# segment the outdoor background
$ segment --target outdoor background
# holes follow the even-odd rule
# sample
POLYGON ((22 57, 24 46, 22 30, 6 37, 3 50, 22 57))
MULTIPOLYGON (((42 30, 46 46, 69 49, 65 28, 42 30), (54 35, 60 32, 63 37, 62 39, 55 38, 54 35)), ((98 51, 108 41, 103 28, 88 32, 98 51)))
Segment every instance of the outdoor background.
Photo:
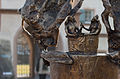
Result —
MULTIPOLYGON (((33 42, 33 41, 23 30, 21 26, 21 18, 20 14, 17 13, 17 10, 23 6, 25 2, 25 0, 0 0, 0 79, 13 79, 13 75, 18 79, 32 79, 33 76, 36 76, 36 79, 38 79, 38 76, 40 76, 40 79, 49 79, 49 67, 46 67, 43 63, 42 59, 38 62, 40 62, 39 73, 39 75, 34 75, 34 72, 36 72, 33 63, 35 62, 34 58, 34 54, 36 53, 40 53, 40 50, 37 44, 33 42), (15 73, 12 72, 14 71, 15 73)), ((105 27, 101 19, 101 13, 103 12, 104 8, 101 0, 85 0, 80 10, 76 13, 75 17, 78 23, 78 27, 81 21, 85 26, 89 28, 90 22, 93 16, 98 15, 102 25, 102 30, 99 37, 99 45, 98 52, 102 52, 106 53, 108 51, 107 36, 105 27)), ((60 28, 60 33, 57 48, 56 46, 56 50, 63 51, 68 51, 68 46, 66 36, 64 29, 64 23, 63 23, 60 28)), ((73 0, 73 1, 72 5, 75 6, 79 0, 73 0)), ((111 17, 110 20, 111 25, 113 25, 113 21, 111 17)))

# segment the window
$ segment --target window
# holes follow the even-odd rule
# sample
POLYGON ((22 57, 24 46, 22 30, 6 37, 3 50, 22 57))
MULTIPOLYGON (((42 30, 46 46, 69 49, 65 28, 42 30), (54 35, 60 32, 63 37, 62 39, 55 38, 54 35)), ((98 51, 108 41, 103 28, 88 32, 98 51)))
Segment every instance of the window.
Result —
POLYGON ((94 10, 88 9, 83 10, 85 9, 81 9, 80 12, 81 12, 80 17, 80 22, 81 22, 85 24, 90 24, 91 22, 92 17, 93 19, 94 14, 94 10))
POLYGON ((11 54, 12 56, 11 49, 11 45, 9 40, 4 40, 0 39, 0 79, 14 79, 13 76, 14 76, 13 73, 12 61, 12 57, 11 54))
POLYGON ((31 71, 31 60, 30 62, 32 52, 30 48, 30 44, 31 46, 30 41, 29 43, 27 37, 26 39, 27 36, 23 33, 22 33, 18 36, 17 43, 17 78, 24 78, 22 77, 26 78, 31 77, 32 72, 31 71))

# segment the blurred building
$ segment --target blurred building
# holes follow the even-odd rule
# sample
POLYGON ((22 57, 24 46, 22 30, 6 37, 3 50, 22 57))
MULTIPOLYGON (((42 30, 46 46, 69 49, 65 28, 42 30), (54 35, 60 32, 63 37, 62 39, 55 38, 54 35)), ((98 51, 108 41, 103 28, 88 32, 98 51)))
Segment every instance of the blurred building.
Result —
MULTIPOLYGON (((15 75, 15 78, 20 79, 34 79, 32 78, 36 75, 33 72, 35 71, 34 66, 35 68, 35 62, 34 57, 39 57, 40 50, 37 44, 33 42, 33 38, 32 40, 22 29, 21 24, 21 17, 17 12, 17 10, 23 6, 25 2, 25 0, 0 0, 0 60, 3 59, 3 62, 6 61, 10 63, 11 67, 13 66, 13 71, 14 69, 15 74, 12 73, 12 68, 7 68, 10 70, 8 71, 2 70, 2 72, 0 72, 0 75, 2 75, 2 77, 0 77, 0 79, 4 79, 4 77, 8 77, 11 79, 13 79, 13 76, 11 76, 12 74, 15 75), (37 56, 36 54, 37 51, 37 56)), ((102 25, 102 30, 100 36, 98 52, 102 52, 106 53, 108 48, 107 39, 106 29, 101 19, 101 13, 103 12, 104 8, 101 0, 85 0, 82 6, 82 7, 75 16, 79 26, 81 21, 86 27, 89 27, 90 23, 90 19, 91 20, 93 16, 98 15, 102 25)), ((64 29, 64 23, 63 23, 60 28, 60 32, 58 44, 56 50, 63 51, 68 51, 68 48, 66 36, 64 29)), ((45 79, 44 77, 48 78, 49 79, 49 68, 45 66, 44 65, 42 59, 40 59, 40 64, 39 73, 41 77, 40 79, 45 79)), ((75 6, 79 0, 73 0, 73 6, 75 6)), ((2 66, 2 68, 0 63, 0 69, 3 68, 3 69, 7 67, 2 66)), ((112 18, 110 18, 111 24, 113 23, 112 18)), ((7 64, 5 63, 5 65, 9 65, 7 64)), ((85 32, 87 31, 82 31, 85 32)), ((37 77, 35 78, 37 79, 37 77)))

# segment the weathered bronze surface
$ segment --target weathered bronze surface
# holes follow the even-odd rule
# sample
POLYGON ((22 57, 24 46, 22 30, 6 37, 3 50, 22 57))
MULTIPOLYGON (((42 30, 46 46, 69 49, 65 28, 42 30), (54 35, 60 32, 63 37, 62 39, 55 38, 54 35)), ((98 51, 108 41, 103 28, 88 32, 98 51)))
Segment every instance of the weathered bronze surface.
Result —
POLYGON ((91 23, 89 29, 85 28, 83 24, 82 25, 82 22, 80 26, 77 26, 77 23, 74 17, 73 16, 69 16, 66 21, 65 24, 65 30, 68 38, 69 37, 75 37, 73 38, 85 35, 98 35, 100 33, 101 29, 101 25, 99 20, 97 19, 99 18, 97 14, 96 17, 95 15, 91 21, 91 23), (82 33, 82 29, 84 29, 90 32, 90 34, 86 34, 82 33))
MULTIPOLYGON (((97 56, 98 43, 99 39, 98 39, 100 31, 101 31, 101 25, 99 19, 98 21, 98 16, 93 17, 91 21, 90 27, 88 29, 81 23, 80 27, 79 25, 78 27, 74 16, 75 14, 81 6, 83 1, 84 0, 80 0, 76 6, 72 9, 71 6, 70 1, 72 0, 26 0, 24 7, 20 9, 20 12, 22 16, 23 22, 22 21, 23 28, 26 32, 36 40, 37 40, 39 45, 42 50, 46 50, 49 47, 55 47, 57 43, 57 40, 59 32, 59 28, 62 22, 66 19, 65 24, 65 30, 67 35, 69 48, 69 52, 48 51, 43 51, 41 55, 41 57, 42 57, 49 62, 50 62, 50 67, 51 71, 50 76, 51 74, 51 79, 117 79, 117 66, 108 61, 107 57, 101 57, 97 56), (28 31, 24 26, 24 21, 28 24, 28 28, 32 28, 32 31, 28 31), (89 33, 88 34, 84 33, 82 33, 82 29, 86 29, 89 33)), ((116 17, 119 12, 117 7, 116 9, 113 5, 118 4, 118 3, 111 0, 110 4, 108 0, 103 0, 104 6, 105 6, 105 10, 102 15, 103 16, 103 20, 106 26, 109 38, 109 53, 119 51, 119 30, 119 19, 116 17), (111 30, 108 20, 109 13, 110 14, 114 17, 115 23, 115 30, 111 30), (112 4, 113 7, 111 7, 112 4)), ((120 1, 116 0, 119 2, 120 2, 120 1)))
MULTIPOLYGON (((70 3, 71 0, 26 0, 25 4, 19 11, 22 16, 23 22, 22 20, 22 25, 25 32, 26 32, 34 39, 38 42, 40 49, 45 50, 47 50, 48 47, 54 47, 56 46, 59 32, 59 28, 61 24, 65 19, 68 15, 74 16, 75 14, 81 6, 83 1, 84 0, 80 0, 78 4, 72 9, 72 7, 70 3), (24 25, 24 21, 25 22, 28 24, 28 28, 30 28, 33 30, 29 31, 27 30, 24 25)), ((46 65, 50 65, 49 64, 46 60, 45 63, 46 65)))
POLYGON ((97 53, 98 43, 99 39, 98 41, 98 36, 101 30, 101 25, 99 19, 98 21, 98 16, 95 16, 91 21, 91 23, 89 29, 85 28, 83 24, 82 23, 80 29, 77 25, 76 27, 76 22, 74 18, 75 17, 68 17, 67 21, 65 23, 66 28, 65 29, 67 34, 68 40, 69 51, 72 52, 84 52, 84 55, 86 52, 86 54, 90 53, 88 54, 95 54, 97 53), (82 29, 84 29, 88 31, 90 31, 90 33, 88 34, 82 33, 82 29))
POLYGON ((51 63, 59 63, 69 65, 73 64, 74 61, 73 60, 68 51, 67 53, 65 52, 61 52, 55 51, 51 51, 46 53, 41 54, 41 58, 42 56, 43 58, 51 63))
POLYGON ((68 15, 69 15, 73 16, 78 10, 80 8, 83 1, 84 0, 80 0, 78 4, 72 9, 70 2, 72 0, 26 0, 26 2, 24 6, 20 10, 21 16, 22 14, 23 23, 24 21, 30 26, 27 28, 33 28, 32 32, 28 32, 25 28, 24 26, 23 29, 30 35, 37 40, 39 44, 41 49, 47 49, 47 47, 52 47, 50 46, 54 47, 53 46, 55 47, 57 43, 58 34, 59 32, 59 28, 61 24, 65 19, 68 15))
POLYGON ((118 72, 116 71, 117 69, 116 65, 112 64, 114 63, 109 62, 109 60, 105 57, 97 57, 85 56, 84 58, 81 54, 81 56, 73 56, 73 57, 75 61, 73 65, 68 65, 57 63, 51 63, 50 69, 51 71, 51 79, 118 79, 117 76, 118 76, 117 74, 118 72))
POLYGON ((85 55, 85 53, 89 54, 87 53, 96 54, 97 53, 98 43, 99 39, 98 41, 98 35, 85 35, 80 37, 79 37, 75 39, 76 38, 69 38, 68 41, 69 51, 72 52, 84 52, 85 55))
POLYGON ((111 53, 110 58, 112 61, 113 62, 116 64, 120 64, 119 62, 120 60, 120 56, 119 58, 120 54, 119 56, 120 48, 120 9, 119 4, 120 6, 120 0, 102 0, 103 2, 103 4, 105 8, 104 12, 102 13, 102 17, 104 24, 105 24, 108 35, 108 39, 109 51, 110 55, 111 53), (112 29, 110 23, 109 24, 109 19, 110 15, 112 17, 114 22, 114 27, 113 25, 114 29, 112 29))
MULTIPOLYGON (((66 17, 70 15, 70 16, 74 16, 75 14, 81 6, 83 1, 84 0, 80 0, 76 6, 72 9, 70 2, 72 0, 26 0, 25 4, 19 11, 22 16, 22 26, 25 32, 26 32, 34 39, 38 42, 39 46, 44 52, 45 49, 46 51, 48 47, 55 47, 57 43, 57 40, 59 32, 59 28, 61 24, 66 18, 66 17), (28 25, 29 26, 27 28, 33 29, 30 31, 24 27, 24 23, 25 21, 28 25)), ((56 55, 57 55, 58 59, 60 58, 59 62, 62 63, 63 63, 63 60, 66 56, 66 60, 67 58, 69 62, 66 63, 66 62, 63 64, 72 64, 73 61, 67 53, 63 53, 59 54, 54 55, 55 53, 50 57, 56 57, 56 55), (63 59, 61 58, 60 57, 63 57, 63 59)), ((46 58, 47 55, 49 55, 49 53, 44 57, 44 55, 40 55, 43 56, 46 60, 50 58, 46 58)), ((55 60, 52 60, 56 62, 56 58, 55 60)), ((48 63, 44 62, 47 64, 50 64, 48 63)))
MULTIPOLYGON (((118 77, 117 72, 118 74, 116 65, 112 64, 107 58, 106 56, 100 57, 101 56, 97 56, 98 41, 98 36, 100 32, 101 28, 100 22, 99 22, 98 18, 96 19, 94 19, 98 16, 95 16, 92 21, 89 29, 86 30, 91 31, 89 32, 91 33, 87 34, 82 33, 82 28, 86 29, 83 25, 81 26, 83 27, 79 28, 76 26, 75 21, 73 17, 68 18, 66 22, 65 23, 66 28, 65 29, 67 33, 67 35, 69 42, 69 52, 68 52, 70 56, 73 61, 73 63, 71 64, 64 64, 60 62, 51 62, 50 65, 51 74, 50 72, 51 78, 52 79, 117 79, 118 77), (90 28, 94 29, 94 31, 90 29, 90 28), (94 28, 91 27, 95 26, 94 27, 94 28)), ((57 59, 54 57, 53 57, 53 58, 57 59)), ((65 62, 65 59, 64 60, 65 62)))

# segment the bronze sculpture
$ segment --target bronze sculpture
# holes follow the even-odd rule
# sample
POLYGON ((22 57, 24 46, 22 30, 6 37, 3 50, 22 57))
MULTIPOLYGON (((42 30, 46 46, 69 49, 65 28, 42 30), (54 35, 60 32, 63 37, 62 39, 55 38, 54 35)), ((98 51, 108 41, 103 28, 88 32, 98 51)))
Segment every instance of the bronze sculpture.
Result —
MULTIPOLYGON (((65 23, 66 28, 65 28, 69 42, 70 45, 69 46, 70 49, 68 50, 72 52, 74 51, 75 52, 84 52, 88 54, 88 52, 95 53, 93 54, 97 53, 98 43, 98 36, 101 30, 101 25, 99 20, 98 19, 98 15, 96 15, 91 21, 91 23, 89 29, 87 29, 81 22, 80 28, 74 24, 77 22, 72 22, 69 20, 69 16, 66 22, 65 23), (82 33, 82 29, 84 29, 88 31, 90 32, 88 34, 84 33, 82 33), (92 44, 92 46, 89 46, 90 42, 92 44), (85 42, 86 40, 89 41, 88 43, 85 42), (68 24, 66 24, 67 21, 68 24), (81 42, 80 43, 80 44, 77 43, 81 42), (76 30, 77 28, 77 32, 76 30), (91 40, 93 41, 90 41, 91 40), (89 49, 86 49, 87 48, 89 49), (94 49, 91 49, 92 48, 94 49)), ((74 18, 73 19, 74 21, 74 18)))
MULTIPOLYGON (((57 40, 59 32, 59 28, 61 24, 65 19, 68 15, 74 16, 75 14, 81 6, 83 1, 84 0, 80 0, 78 4, 72 9, 71 6, 70 1, 72 0, 26 0, 25 4, 20 10, 19 8, 19 12, 22 16, 22 26, 25 32, 29 33, 27 34, 29 35, 38 42, 40 49, 42 49, 45 53, 48 47, 55 47, 57 43, 57 40), (27 31, 29 30, 25 28, 24 23, 25 22, 28 24, 28 28, 30 28, 33 30, 27 31)), ((45 61, 46 64, 49 65, 49 63, 45 61)), ((39 63, 39 60, 38 61, 39 63)))
MULTIPOLYGON (((98 21, 98 16, 93 17, 90 27, 92 30, 96 30, 93 32, 88 33, 90 34, 82 33, 82 29, 86 28, 82 25, 80 29, 77 25, 76 27, 76 21, 74 17, 75 16, 68 16, 66 21, 65 22, 65 30, 67 34, 69 50, 69 52, 63 52, 53 51, 55 52, 48 51, 48 52, 41 55, 43 58, 50 62, 51 75, 51 79, 82 79, 100 79, 97 76, 96 72, 100 71, 96 69, 87 69, 86 67, 87 65, 87 67, 91 65, 94 68, 95 68, 99 65, 102 65, 97 63, 99 62, 103 63, 105 62, 101 62, 101 59, 105 59, 100 57, 100 58, 96 56, 97 52, 98 44, 98 36, 101 30, 101 25, 99 19, 98 21), (96 75, 95 77, 92 75, 96 75), (86 61, 89 60, 90 62, 86 61)), ((113 75, 112 79, 114 77, 113 75)))
POLYGON ((84 0, 80 0, 80 1, 77 6, 72 9, 71 6, 70 1, 72 0, 26 0, 26 2, 24 6, 20 10, 20 12, 22 16, 23 22, 25 21, 33 30, 32 32, 29 32, 23 27, 26 32, 31 36, 33 36, 37 41, 38 39, 38 42, 40 46, 40 48, 45 49, 47 49, 47 47, 56 46, 58 34, 59 32, 59 28, 61 24, 65 19, 68 15, 74 15, 81 6, 81 5, 83 1, 84 0))
POLYGON ((86 28, 82 25, 85 30, 90 31, 90 34, 93 34, 98 35, 100 33, 101 29, 101 25, 99 20, 98 19, 98 15, 97 15, 94 17, 93 18, 91 21, 91 24, 88 30, 87 28, 86 28))
POLYGON ((106 56, 99 56, 97 55, 98 41, 99 41, 98 37, 101 29, 101 25, 99 19, 98 21, 98 16, 93 17, 92 21, 91 22, 90 28, 93 28, 91 29, 95 31, 93 32, 92 33, 90 29, 89 31, 91 32, 89 34, 83 33, 82 34, 82 29, 86 29, 82 24, 80 29, 77 25, 76 27, 76 22, 74 18, 74 17, 69 16, 66 21, 65 24, 66 28, 65 29, 67 33, 68 43, 69 49, 69 53, 68 51, 66 56, 64 52, 49 52, 45 54, 44 54, 41 56, 50 62, 50 66, 51 74, 50 72, 51 78, 52 79, 117 79, 117 67, 110 62, 108 60, 106 56), (94 29, 93 27, 94 25, 94 29))
POLYGON ((118 0, 102 0, 103 2, 103 4, 105 8, 104 12, 102 13, 102 17, 104 24, 105 24, 108 35, 108 43, 109 49, 108 50, 110 54, 109 56, 110 60, 116 64, 118 64, 119 66, 120 62, 119 64, 120 60, 120 56, 119 58, 120 54, 119 56, 120 48, 120 43, 119 45, 120 41, 120 38, 119 40, 120 36, 120 27, 119 23, 120 25, 119 20, 119 16, 120 10, 119 5, 120 1, 118 0), (109 19, 110 15, 113 19, 114 23, 114 29, 112 29, 110 23, 109 24, 109 19))
MULTIPOLYGON (((24 7, 20 9, 20 12, 22 16, 23 21, 22 22, 23 29, 33 38, 38 41, 39 47, 43 50, 41 56, 41 57, 48 61, 50 64, 51 73, 50 74, 52 79, 111 79, 117 79, 117 74, 111 75, 112 72, 117 73, 116 69, 118 69, 107 60, 106 55, 105 57, 101 57, 97 56, 98 43, 99 39, 98 39, 100 31, 101 31, 101 25, 99 19, 98 21, 98 16, 93 17, 89 29, 88 29, 82 24, 79 26, 77 26, 76 21, 74 17, 75 14, 81 6, 84 0, 80 0, 76 6, 72 9, 72 7, 70 3, 71 0, 26 0, 24 7), (59 28, 61 24, 66 18, 65 25, 65 29, 67 36, 68 40, 69 52, 49 51, 45 51, 50 47, 55 47, 57 43, 57 40, 59 32, 59 28), (29 26, 27 27, 32 29, 33 30, 29 31, 24 27, 24 22, 26 22, 29 26), (88 34, 84 33, 82 33, 82 28, 90 32, 88 34), (113 69, 110 72, 109 69, 113 69), (104 67, 108 67, 106 68, 104 70, 104 67)), ((109 51, 112 52, 114 47, 114 44, 112 47, 113 41, 117 38, 111 40, 111 36, 113 37, 114 34, 119 36, 118 32, 119 30, 114 33, 113 30, 111 31, 108 20, 108 16, 111 12, 111 6, 107 0, 103 0, 104 5, 106 9, 103 13, 103 20, 106 26, 109 37, 109 51)))

